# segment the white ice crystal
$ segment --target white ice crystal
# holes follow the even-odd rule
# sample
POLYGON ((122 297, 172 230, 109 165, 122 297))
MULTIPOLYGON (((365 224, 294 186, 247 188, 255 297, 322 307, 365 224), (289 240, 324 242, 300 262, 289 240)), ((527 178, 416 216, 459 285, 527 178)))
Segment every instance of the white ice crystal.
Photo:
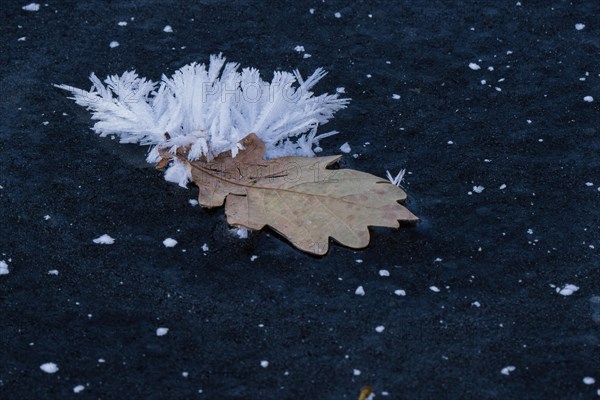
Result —
POLYGON ((399 188, 406 172, 406 169, 401 169, 398 174, 394 177, 392 175, 389 171, 386 170, 386 175, 391 184, 398 186, 399 188))
MULTIPOLYGON (((159 83, 138 76, 135 70, 108 77, 102 82, 93 72, 90 77, 93 87, 88 91, 65 85, 54 85, 71 93, 72 99, 92 112, 92 119, 97 120, 92 129, 101 136, 117 135, 122 143, 135 143, 154 146, 147 158, 149 162, 158 162, 157 146, 170 148, 173 152, 180 146, 190 146, 189 157, 193 161, 204 155, 208 159, 229 150, 234 157, 240 149, 239 140, 254 132, 266 145, 266 158, 272 158, 290 155, 312 156, 321 139, 338 133, 334 131, 317 135, 317 127, 331 119, 336 111, 346 107, 350 99, 339 98, 337 94, 323 94, 315 96, 311 88, 327 74, 321 67, 305 80, 297 70, 290 72, 275 71, 271 82, 263 81, 258 70, 253 68, 243 68, 240 73, 238 63, 225 63, 225 58, 220 55, 212 55, 208 65, 193 63, 180 68, 170 77, 163 75, 159 83)), ((175 159, 166 174, 166 179, 184 185, 190 180, 190 173, 181 161, 175 159)))

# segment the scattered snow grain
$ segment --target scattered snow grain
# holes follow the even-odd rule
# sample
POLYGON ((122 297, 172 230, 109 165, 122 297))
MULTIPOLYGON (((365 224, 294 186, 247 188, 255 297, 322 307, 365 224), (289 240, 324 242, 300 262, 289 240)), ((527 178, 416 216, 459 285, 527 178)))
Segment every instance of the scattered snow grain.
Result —
POLYGON ((22 7, 22 9, 26 11, 35 12, 39 11, 40 7, 40 4, 36 3, 31 3, 22 7))
POLYGON ((507 376, 511 374, 510 373, 516 370, 516 367, 514 366, 509 366, 502 368, 501 373, 502 374, 507 376))
POLYGON ((339 148, 340 150, 341 151, 345 153, 349 153, 351 152, 351 148, 349 144, 346 142, 339 148))
POLYGON ((47 373, 52 374, 56 373, 59 369, 57 365, 56 364, 52 362, 48 362, 41 365, 40 368, 43 371, 47 373))
POLYGON ((165 327, 160 327, 156 329, 156 335, 159 336, 164 336, 168 333, 169 329, 165 327))
POLYGON ((9 274, 8 264, 5 261, 1 260, 0 261, 0 275, 5 275, 9 274))
POLYGON ((115 240, 115 239, 110 236, 106 234, 104 234, 99 237, 95 239, 93 239, 93 242, 97 244, 113 244, 115 240))
POLYGON ((569 296, 579 290, 579 287, 575 285, 571 284, 567 284, 560 288, 558 287, 555 289, 558 294, 565 296, 569 296))
POLYGON ((78 385, 74 387, 73 390, 74 393, 78 393, 82 392, 85 388, 83 385, 78 385))
POLYGON ((177 240, 170 238, 166 238, 163 242, 163 244, 164 246, 169 248, 171 247, 175 247, 177 244, 178 243, 177 240))

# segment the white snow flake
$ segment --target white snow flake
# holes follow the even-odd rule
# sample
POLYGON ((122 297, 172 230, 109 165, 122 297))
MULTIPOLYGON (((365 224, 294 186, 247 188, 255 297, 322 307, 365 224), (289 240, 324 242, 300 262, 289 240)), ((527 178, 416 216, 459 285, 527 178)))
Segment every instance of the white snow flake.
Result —
POLYGON ((562 287, 563 288, 558 287, 556 288, 556 292, 561 295, 565 296, 569 296, 579 290, 579 287, 575 285, 571 284, 567 284, 562 287))
POLYGON ((93 242, 97 244, 107 244, 105 245, 113 244, 115 241, 116 240, 107 234, 104 234, 99 237, 94 239, 93 238, 93 242))
POLYGON ((502 374, 507 376, 512 372, 516 370, 516 367, 511 365, 512 366, 509 366, 502 368, 501 373, 502 374))
POLYGON ((160 327, 156 329, 156 335, 159 336, 164 336, 168 333, 169 329, 169 328, 164 327, 160 327))
POLYGON ((0 261, 0 275, 8 275, 10 271, 9 272, 8 265, 5 261, 1 260, 0 261))
POLYGON ((43 371, 47 373, 52 374, 56 373, 59 370, 58 365, 52 362, 48 362, 41 365, 40 368, 43 371))
POLYGON ((40 4, 36 3, 31 3, 22 7, 22 9, 26 11, 35 12, 39 11, 40 7, 40 4))
POLYGON ((171 238, 167 238, 163 241, 163 245, 166 247, 175 247, 177 244, 178 243, 177 240, 171 238))
POLYGON ((82 392, 85 388, 83 385, 78 385, 74 387, 73 390, 74 393, 78 393, 82 392))

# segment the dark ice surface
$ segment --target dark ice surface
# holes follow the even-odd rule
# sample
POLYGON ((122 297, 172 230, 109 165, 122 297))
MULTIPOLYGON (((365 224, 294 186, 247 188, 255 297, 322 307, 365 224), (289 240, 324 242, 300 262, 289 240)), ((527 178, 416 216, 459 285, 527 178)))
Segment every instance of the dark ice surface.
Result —
POLYGON ((22 10, 27 1, 3 0, 0 5, 0 260, 7 262, 10 274, 0 275, 0 399, 357 399, 362 385, 370 385, 379 399, 592 399, 600 396, 600 201, 600 1, 336 1, 48 1, 36 12, 22 10), (268 80, 274 70, 299 69, 305 76, 321 65, 330 73, 316 88, 319 93, 343 87, 353 102, 321 130, 337 129, 341 134, 323 141, 324 154, 336 154, 346 140, 352 148, 342 165, 382 176, 405 167, 409 208, 422 219, 415 228, 372 230, 371 245, 360 251, 333 244, 327 256, 317 258, 301 253, 272 231, 255 232, 243 241, 231 233, 221 209, 205 210, 187 203, 198 193, 164 181, 162 174, 144 161, 146 149, 93 135, 89 113, 71 101, 52 82, 88 88, 90 71, 102 77, 132 69, 153 80, 190 62, 204 62, 219 52, 244 66, 257 66, 268 80), (104 233, 116 238, 113 245, 97 245, 91 241, 104 233), (57 364, 59 371, 50 375, 39 368, 49 361, 57 364), (557 293, 568 283, 580 288, 568 297, 557 293), (172 249, 161 244, 169 236, 180 242, 172 249), (170 329, 165 336, 156 336, 159 326, 170 329), (310 58, 293 50, 301 44, 310 58), (366 295, 354 294, 361 285, 366 295))

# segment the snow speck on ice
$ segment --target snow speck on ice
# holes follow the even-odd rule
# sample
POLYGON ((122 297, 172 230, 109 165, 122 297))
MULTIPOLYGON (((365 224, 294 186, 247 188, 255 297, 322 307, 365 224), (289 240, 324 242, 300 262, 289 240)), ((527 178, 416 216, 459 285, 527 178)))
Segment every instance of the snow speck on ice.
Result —
POLYGON ((40 7, 40 4, 36 3, 31 3, 22 7, 22 9, 26 11, 35 12, 39 11, 40 7))
POLYGON ((358 286, 356 290, 355 289, 355 294, 360 296, 364 296, 365 294, 365 292, 363 286, 358 286))
POLYGON ((587 376, 589 377, 583 377, 583 383, 587 385, 593 385, 595 383, 595 379, 592 377, 587 376))
POLYGON ((202 248, 203 253, 204 252, 207 252, 209 249, 208 245, 205 243, 204 243, 201 248, 202 248))
POLYGON ((261 367, 266 368, 269 366, 269 362, 265 360, 264 360, 260 362, 261 367))
POLYGON ((375 328, 376 332, 381 333, 385 330, 385 327, 383 325, 379 325, 381 326, 378 326, 375 328))
POLYGON ((74 387, 73 390, 74 393, 78 393, 82 392, 85 388, 83 385, 78 385, 74 387))
POLYGON ((469 68, 473 70, 479 70, 482 68, 477 64, 472 62, 469 64, 469 68))
POLYGON ((349 153, 351 152, 351 148, 349 144, 346 142, 339 148, 340 150, 341 151, 345 153, 349 153))
POLYGON ((170 25, 166 25, 163 29, 164 32, 168 33, 172 33, 173 31, 172 27, 170 25))
POLYGON ((233 231, 238 237, 240 239, 247 239, 248 237, 248 229, 241 227, 239 228, 234 228, 233 231))
POLYGON ((406 296, 406 294, 405 290, 399 289, 394 291, 394 294, 398 296, 406 296))
POLYGON ((333 15, 337 18, 341 18, 342 16, 340 12, 337 12, 333 15))
POLYGON ((361 371, 358 369, 353 369, 353 375, 355 376, 359 376, 361 375, 361 371))
POLYGON ((41 365, 40 368, 43 371, 47 373, 52 374, 56 373, 59 369, 57 365, 55 363, 49 362, 41 365))
POLYGON ((432 291, 437 293, 441 291, 440 290, 437 286, 431 286, 428 288, 432 291))
POLYGON ((577 23, 576 25, 575 23, 575 29, 578 30, 583 30, 585 28, 585 24, 581 23, 577 23))
POLYGON ((586 96, 582 99, 586 102, 589 102, 590 103, 594 101, 593 97, 591 96, 586 96))
POLYGON ((174 239, 170 238, 166 238, 163 242, 163 245, 166 247, 174 247, 176 246, 178 242, 174 239))
POLYGON ((0 261, 0 275, 5 275, 9 274, 8 264, 5 261, 1 260, 0 261))
POLYGON ((502 374, 507 376, 511 374, 510 373, 516 370, 516 367, 511 365, 512 366, 509 366, 502 368, 501 373, 502 374))
POLYGON ((392 97, 393 99, 397 100, 401 99, 401 96, 397 94, 393 94, 392 97))
POLYGON ((575 285, 571 284, 567 284, 561 288, 557 287, 556 292, 564 296, 569 296, 579 290, 579 287, 575 285))
POLYGON ((119 46, 120 45, 119 42, 115 41, 111 41, 109 45, 110 48, 115 48, 119 46))
POLYGON ((104 234, 99 237, 95 239, 93 239, 93 242, 97 244, 113 244, 115 240, 115 239, 110 236, 106 234, 104 234))
POLYGON ((165 327, 160 327, 156 329, 156 335, 159 336, 164 336, 168 333, 169 329, 165 327))
POLYGON ((383 277, 389 277, 390 275, 389 271, 384 269, 380 269, 382 270, 379 270, 379 275, 383 277))

